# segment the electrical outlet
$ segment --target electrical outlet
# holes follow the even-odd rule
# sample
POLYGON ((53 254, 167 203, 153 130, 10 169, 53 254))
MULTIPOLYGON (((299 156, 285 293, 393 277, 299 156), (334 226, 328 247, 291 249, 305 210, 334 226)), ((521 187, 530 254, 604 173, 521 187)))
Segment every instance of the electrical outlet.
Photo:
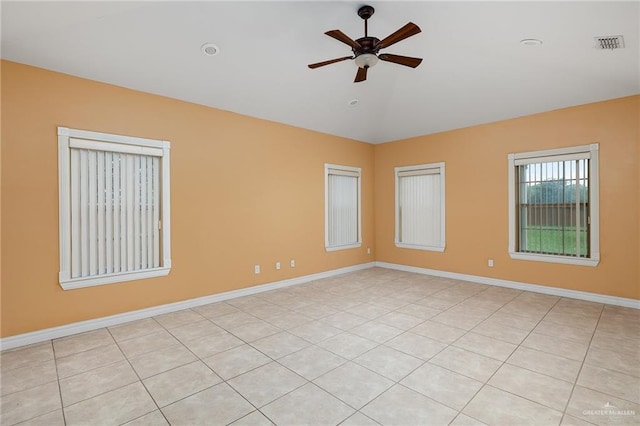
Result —
POLYGON ((488 267, 493 267, 494 265, 494 261, 493 259, 489 259, 488 262, 488 267))
POLYGON ((371 248, 368 247, 367 250, 367 254, 369 254, 370 256, 371 252, 371 248))
POLYGON ((295 261, 293 258, 290 262, 290 267, 293 268, 295 267, 295 261))
POLYGON ((260 265, 256 265, 255 264, 254 269, 255 274, 259 274, 260 272, 260 265))
POLYGON ((281 268, 281 264, 280 262, 276 262, 275 266, 276 270, 280 270, 281 268))

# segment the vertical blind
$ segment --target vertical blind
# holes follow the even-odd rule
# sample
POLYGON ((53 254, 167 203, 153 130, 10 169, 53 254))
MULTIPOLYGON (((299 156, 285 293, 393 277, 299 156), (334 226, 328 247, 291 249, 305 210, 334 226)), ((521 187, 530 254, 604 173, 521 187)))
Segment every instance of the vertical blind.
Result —
POLYGON ((589 179, 589 158, 567 158, 557 157, 555 161, 516 163, 516 169, 518 196, 517 206, 518 222, 518 246, 520 252, 530 253, 551 254, 586 258, 590 256, 589 179))
POLYGON ((438 169, 423 169, 419 170, 398 171, 397 175, 398 181, 398 243, 423 246, 438 246, 442 245, 441 236, 441 214, 442 210, 441 183, 441 177, 438 169))
POLYGON ((343 170, 333 169, 329 169, 327 177, 327 243, 329 247, 343 246, 348 245, 359 243, 359 202, 358 198, 359 184, 359 173, 343 170))
POLYGON ((70 150, 71 186, 70 196, 71 208, 71 278, 126 272, 159 267, 161 255, 160 234, 161 169, 159 156, 119 152, 109 149, 108 144, 103 144, 106 150, 83 149, 81 142, 70 150))

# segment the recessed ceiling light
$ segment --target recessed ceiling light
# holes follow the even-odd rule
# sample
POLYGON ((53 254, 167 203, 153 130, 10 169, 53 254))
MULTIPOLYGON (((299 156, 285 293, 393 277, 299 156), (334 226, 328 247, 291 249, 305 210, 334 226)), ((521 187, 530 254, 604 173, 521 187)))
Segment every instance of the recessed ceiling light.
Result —
POLYGON ((359 100, 357 99, 351 99, 348 103, 348 105, 354 107, 352 106, 356 106, 359 102, 359 100))
POLYGON ((213 56, 217 55, 220 51, 219 47, 212 43, 206 43, 201 46, 201 50, 205 55, 209 56, 213 56))
POLYGON ((520 39, 520 43, 523 45, 528 46, 540 45, 543 43, 542 40, 531 38, 526 38, 521 40, 520 39))

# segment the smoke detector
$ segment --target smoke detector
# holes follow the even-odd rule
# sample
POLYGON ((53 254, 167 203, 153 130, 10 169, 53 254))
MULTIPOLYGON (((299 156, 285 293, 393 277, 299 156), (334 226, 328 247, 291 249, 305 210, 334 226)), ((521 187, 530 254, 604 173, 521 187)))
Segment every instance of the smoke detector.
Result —
POLYGON ((622 35, 612 35, 610 36, 605 36, 595 37, 596 47, 597 49, 606 50, 612 50, 617 49, 624 48, 624 40, 622 35))

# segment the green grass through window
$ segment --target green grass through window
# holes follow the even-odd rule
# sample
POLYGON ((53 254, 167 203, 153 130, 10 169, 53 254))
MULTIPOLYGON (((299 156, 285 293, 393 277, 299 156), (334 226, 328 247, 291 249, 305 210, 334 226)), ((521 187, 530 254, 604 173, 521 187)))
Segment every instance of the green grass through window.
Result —
POLYGON ((520 244, 520 251, 536 253, 565 255, 570 256, 588 256, 587 238, 587 234, 585 229, 580 231, 580 254, 577 253, 576 234, 576 227, 531 227, 522 229, 520 244))

